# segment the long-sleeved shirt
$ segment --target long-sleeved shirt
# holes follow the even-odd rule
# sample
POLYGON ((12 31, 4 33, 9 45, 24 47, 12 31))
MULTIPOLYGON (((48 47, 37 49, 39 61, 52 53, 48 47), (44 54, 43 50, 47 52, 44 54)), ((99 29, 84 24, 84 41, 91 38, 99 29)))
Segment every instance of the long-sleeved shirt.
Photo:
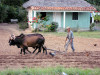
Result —
POLYGON ((74 39, 74 36, 72 31, 71 30, 68 34, 67 32, 67 37, 69 40, 74 39))

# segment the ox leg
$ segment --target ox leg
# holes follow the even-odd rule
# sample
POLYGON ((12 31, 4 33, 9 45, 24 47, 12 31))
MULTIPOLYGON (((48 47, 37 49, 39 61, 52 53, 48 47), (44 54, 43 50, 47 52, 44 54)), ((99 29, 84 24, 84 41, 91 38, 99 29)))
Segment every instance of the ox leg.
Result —
POLYGON ((42 47, 43 49, 43 54, 45 50, 45 49, 46 48, 42 47))
POLYGON ((33 52, 34 53, 37 49, 38 48, 37 46, 33 52))
POLYGON ((23 49, 24 55, 26 54, 25 49, 26 48, 23 49))
POLYGON ((45 50, 46 54, 47 56, 47 48, 43 46, 42 49, 43 47, 43 54, 45 50))
POLYGON ((38 52, 37 51, 36 56, 40 51, 41 53, 41 47, 39 47, 38 52))
POLYGON ((22 54, 23 49, 22 48, 20 54, 22 54))
POLYGON ((25 51, 27 48, 28 47, 24 47, 23 49, 24 55, 27 54, 25 51))
POLYGON ((41 52, 41 47, 39 47, 38 52, 41 52))
POLYGON ((26 49, 30 54, 32 52, 28 50, 28 46, 26 49))

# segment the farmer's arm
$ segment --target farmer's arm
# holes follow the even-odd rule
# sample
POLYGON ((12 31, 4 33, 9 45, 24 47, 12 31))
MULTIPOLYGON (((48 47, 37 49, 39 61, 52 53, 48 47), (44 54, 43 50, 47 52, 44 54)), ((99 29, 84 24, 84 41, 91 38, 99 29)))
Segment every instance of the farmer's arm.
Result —
POLYGON ((71 32, 71 37, 70 41, 72 44, 72 41, 74 38, 73 32, 71 32))
POLYGON ((66 36, 65 43, 66 45, 67 38, 66 36))
POLYGON ((67 32, 66 40, 65 38, 65 45, 69 36, 67 32))

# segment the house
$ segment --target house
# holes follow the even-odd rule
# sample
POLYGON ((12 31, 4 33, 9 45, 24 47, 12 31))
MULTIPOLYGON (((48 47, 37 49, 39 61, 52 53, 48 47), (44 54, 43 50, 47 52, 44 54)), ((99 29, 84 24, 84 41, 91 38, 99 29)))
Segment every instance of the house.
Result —
MULTIPOLYGON (((27 9, 28 13, 29 22, 30 21, 32 21, 32 18, 37 16, 37 13, 39 13, 43 16, 46 17, 44 16, 49 16, 49 20, 48 20, 47 24, 50 24, 52 22, 58 22, 59 26, 57 27, 62 28, 67 28, 65 27, 70 26, 72 28, 78 28, 82 30, 82 29, 87 30, 89 30, 90 22, 90 13, 96 10, 95 8, 85 1, 83 0, 31 0, 27 1, 27 2, 23 4, 23 7, 27 9)), ((36 28, 36 24, 34 24, 34 28, 36 28)), ((92 22, 94 22, 93 20, 92 22)), ((30 24, 32 24, 31 22, 30 24)))

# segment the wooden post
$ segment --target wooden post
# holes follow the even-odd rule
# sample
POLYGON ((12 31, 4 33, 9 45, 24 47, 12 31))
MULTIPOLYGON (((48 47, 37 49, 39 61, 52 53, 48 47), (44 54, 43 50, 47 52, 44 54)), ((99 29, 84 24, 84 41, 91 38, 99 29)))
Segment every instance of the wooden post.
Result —
POLYGON ((94 23, 94 11, 92 14, 92 23, 94 23))
POLYGON ((66 12, 64 10, 63 17, 63 28, 67 28, 65 26, 66 15, 66 12))
MULTIPOLYGON (((36 17, 36 11, 34 11, 34 17, 36 17)), ((36 27, 36 23, 34 23, 34 30, 36 27)))
POLYGON ((28 22, 29 20, 28 24, 29 28, 24 31, 29 32, 31 32, 33 30, 32 25, 32 11, 34 11, 30 8, 26 10, 28 11, 28 13, 27 17, 28 15, 28 22))

